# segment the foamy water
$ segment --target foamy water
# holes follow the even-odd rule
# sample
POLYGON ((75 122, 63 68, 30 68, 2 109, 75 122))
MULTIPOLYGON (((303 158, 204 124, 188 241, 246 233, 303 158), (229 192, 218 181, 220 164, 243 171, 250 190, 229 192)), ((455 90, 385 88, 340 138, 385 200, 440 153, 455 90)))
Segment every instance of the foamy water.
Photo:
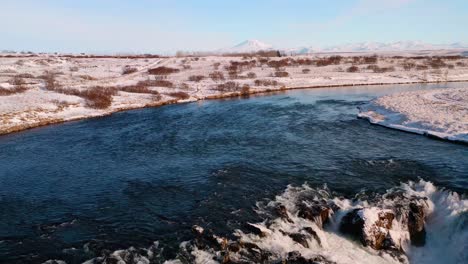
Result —
MULTIPOLYGON (((374 263, 415 263, 466 263, 468 256, 467 244, 468 238, 467 218, 468 206, 468 200, 453 192, 438 188, 430 182, 421 180, 417 182, 407 182, 389 190, 385 193, 364 199, 358 194, 353 200, 334 196, 329 188, 313 188, 307 184, 297 187, 290 186, 280 195, 270 202, 257 202, 257 213, 265 217, 265 221, 258 223, 247 223, 261 231, 262 235, 255 234, 242 230, 236 230, 235 235, 241 244, 255 244, 262 253, 268 252, 268 258, 264 263, 277 263, 288 259, 290 252, 298 252, 306 259, 313 259, 319 256, 327 261, 317 263, 374 263), (364 247, 360 242, 340 233, 338 226, 341 219, 346 213, 358 208, 364 208, 362 217, 372 220, 378 218, 377 214, 382 211, 394 211, 404 207, 407 202, 416 197, 424 199, 426 204, 425 210, 427 214, 426 223, 426 244, 421 247, 412 246, 410 242, 410 236, 404 224, 405 219, 394 219, 392 227, 390 231, 392 238, 399 242, 402 250, 398 252, 382 250, 375 250, 369 247, 364 247), (322 229, 319 222, 305 219, 298 216, 298 203, 313 203, 317 201, 336 204, 338 206, 331 214, 331 222, 322 229), (304 233, 307 228, 312 229, 317 235, 307 237, 307 247, 293 240, 288 234, 304 233), (286 221, 281 218, 270 218, 273 209, 282 204, 287 210, 290 219, 286 221)), ((164 261, 168 264, 172 264, 192 262, 201 264, 214 263, 221 263, 226 252, 207 247, 200 249, 194 241, 188 241, 181 244, 180 258, 164 261)), ((136 249, 118 250, 110 255, 124 263, 157 263, 156 256, 152 253, 145 256, 136 253, 130 260, 124 258, 136 249)), ((256 259, 249 259, 249 255, 241 249, 238 253, 229 252, 230 261, 255 263, 256 259)), ((105 259, 100 258, 91 260, 85 263, 109 263, 105 259)), ((205 229, 197 227, 197 232, 203 233, 205 229)), ((227 244, 234 242, 225 240, 227 244)), ((224 239, 218 236, 219 241, 224 239)))

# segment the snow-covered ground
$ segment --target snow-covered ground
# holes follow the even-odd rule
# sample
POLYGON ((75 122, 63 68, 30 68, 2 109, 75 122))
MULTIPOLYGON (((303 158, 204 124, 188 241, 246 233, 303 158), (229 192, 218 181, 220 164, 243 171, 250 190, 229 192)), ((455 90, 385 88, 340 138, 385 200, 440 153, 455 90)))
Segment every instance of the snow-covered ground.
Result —
POLYGON ((468 143, 468 86, 467 88, 453 89, 423 90, 408 92, 385 96, 377 99, 368 106, 362 108, 359 117, 368 119, 371 123, 415 133, 422 134, 444 139, 468 143))
POLYGON ((310 87, 319 87, 347 85, 457 81, 468 80, 468 59, 463 57, 442 59, 443 66, 432 67, 428 58, 422 59, 407 57, 379 56, 376 63, 367 61, 363 57, 345 56, 338 61, 321 66, 320 61, 327 60, 327 57, 309 55, 277 58, 210 56, 205 57, 127 58, 82 58, 48 54, 41 54, 29 57, 16 54, 14 57, 0 57, 0 134, 8 133, 42 125, 90 117, 106 115, 117 111, 144 107, 261 92, 310 87), (112 102, 107 108, 91 108, 87 98, 68 91, 93 91, 112 87, 116 92, 111 96, 112 102), (160 67, 176 68, 178 72, 162 76, 150 75, 148 71, 160 67), (45 78, 51 72, 60 89, 47 89, 45 78), (136 92, 125 88, 135 86, 139 81, 145 90, 136 92), (211 75, 215 72, 220 72, 223 78, 218 80, 211 75), (123 74, 124 69, 134 68, 129 74, 123 74), (357 72, 347 71, 352 66, 356 66, 357 72), (159 81, 164 81, 171 85, 161 85, 159 81), (404 65, 412 65, 411 69, 405 69, 404 65), (274 65, 276 61, 283 61, 278 65, 274 65), (14 81, 20 79, 21 85, 14 81), (197 79, 190 76, 202 76, 197 79))

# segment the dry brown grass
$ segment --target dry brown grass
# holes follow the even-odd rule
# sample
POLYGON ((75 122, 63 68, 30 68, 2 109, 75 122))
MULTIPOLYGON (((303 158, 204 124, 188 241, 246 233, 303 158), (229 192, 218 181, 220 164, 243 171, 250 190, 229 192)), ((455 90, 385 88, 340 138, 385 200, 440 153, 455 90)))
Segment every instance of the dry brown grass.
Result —
POLYGON ((279 77, 283 78, 285 77, 289 77, 289 73, 285 71, 276 71, 274 75, 275 77, 279 77))
POLYGON ((348 67, 346 70, 347 72, 354 73, 359 72, 359 67, 353 65, 353 66, 348 67))
POLYGON ((36 77, 35 76, 29 73, 24 73, 16 75, 16 76, 20 78, 24 78, 29 79, 27 78, 31 79, 36 77))
POLYGON ((180 91, 176 92, 168 93, 169 96, 182 100, 185 100, 190 98, 190 95, 188 93, 180 91))
POLYGON ((262 80, 263 79, 259 79, 254 81, 255 86, 277 86, 279 83, 275 80, 264 79, 262 80))
POLYGON ((244 84, 241 89, 240 91, 241 95, 245 96, 250 94, 251 87, 247 84, 244 84))
POLYGON ((217 85, 214 90, 216 90, 222 92, 235 92, 240 90, 240 87, 238 83, 237 82, 229 81, 228 82, 217 85))
POLYGON ((139 81, 137 84, 137 85, 142 86, 148 86, 159 87, 174 88, 174 84, 170 81, 166 80, 151 80, 147 79, 149 80, 139 81))
POLYGON ((159 67, 151 69, 148 70, 148 73, 152 75, 163 75, 161 76, 169 75, 171 74, 180 72, 180 70, 179 69, 162 66, 160 67, 159 67))
POLYGON ((332 56, 328 57, 319 59, 315 62, 316 66, 321 67, 331 65, 336 65, 340 64, 343 58, 344 57, 338 56, 332 56))
POLYGON ((199 82, 206 78, 205 76, 201 75, 191 75, 193 76, 189 76, 188 80, 194 82, 199 82))
POLYGON ((250 72, 248 73, 247 74, 247 78, 251 79, 255 79, 257 76, 254 72, 250 72))
POLYGON ((26 82, 21 78, 17 76, 15 76, 8 82, 12 85, 14 85, 14 87, 9 89, 1 88, 0 89, 0 96, 6 96, 24 92, 29 89, 26 86, 26 82))
POLYGON ((372 64, 367 67, 368 70, 372 70, 374 73, 378 73, 393 72, 395 71, 395 67, 391 66, 387 67, 379 67, 378 65, 372 64))
POLYGON ((216 82, 217 81, 221 81, 225 80, 224 74, 222 72, 218 71, 213 71, 215 72, 210 73, 209 76, 212 80, 216 82))

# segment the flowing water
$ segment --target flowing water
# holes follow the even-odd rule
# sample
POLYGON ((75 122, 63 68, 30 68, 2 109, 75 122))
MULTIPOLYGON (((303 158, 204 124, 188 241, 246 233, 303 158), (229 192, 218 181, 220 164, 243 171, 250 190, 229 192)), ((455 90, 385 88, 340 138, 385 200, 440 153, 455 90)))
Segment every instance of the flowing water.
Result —
MULTIPOLYGON (((146 248, 158 240, 160 251, 159 261, 180 256, 179 244, 193 239, 192 226, 198 225, 211 230, 219 236, 253 238, 241 233, 246 223, 260 223, 265 220, 264 211, 267 204, 292 202, 300 192, 327 190, 327 199, 341 199, 344 207, 351 208, 359 203, 353 197, 376 197, 397 187, 409 193, 422 193, 431 201, 433 213, 427 224, 428 239, 425 247, 408 250, 410 263, 426 263, 443 255, 446 263, 467 263, 467 239, 468 147, 371 125, 367 121, 356 118, 357 108, 378 96, 401 91, 447 87, 462 87, 466 83, 450 84, 353 87, 303 90, 241 99, 217 100, 116 113, 112 116, 44 127, 0 137, 0 263, 39 263, 54 259, 78 264, 119 249, 146 248)), ((341 235, 330 226, 319 234, 327 245, 312 247, 311 252, 324 255, 334 261, 363 263, 392 262, 391 258, 380 255, 341 235)), ((272 237, 255 242, 279 258, 297 246, 272 237)), ((209 262, 214 251, 192 252, 198 262, 209 262)))

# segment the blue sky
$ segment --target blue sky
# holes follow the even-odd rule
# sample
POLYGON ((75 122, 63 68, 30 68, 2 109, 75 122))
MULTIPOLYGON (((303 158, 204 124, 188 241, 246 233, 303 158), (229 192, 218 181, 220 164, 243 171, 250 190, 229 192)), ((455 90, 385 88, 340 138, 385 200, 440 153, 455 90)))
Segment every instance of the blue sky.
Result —
POLYGON ((145 52, 168 53, 180 50, 210 50, 232 46, 247 39, 258 39, 277 47, 322 46, 368 41, 389 42, 404 40, 417 40, 437 44, 457 42, 468 42, 468 34, 465 28, 468 23, 468 0, 462 0, 202 0, 22 0, 0 0, 0 49, 71 52, 145 52))

